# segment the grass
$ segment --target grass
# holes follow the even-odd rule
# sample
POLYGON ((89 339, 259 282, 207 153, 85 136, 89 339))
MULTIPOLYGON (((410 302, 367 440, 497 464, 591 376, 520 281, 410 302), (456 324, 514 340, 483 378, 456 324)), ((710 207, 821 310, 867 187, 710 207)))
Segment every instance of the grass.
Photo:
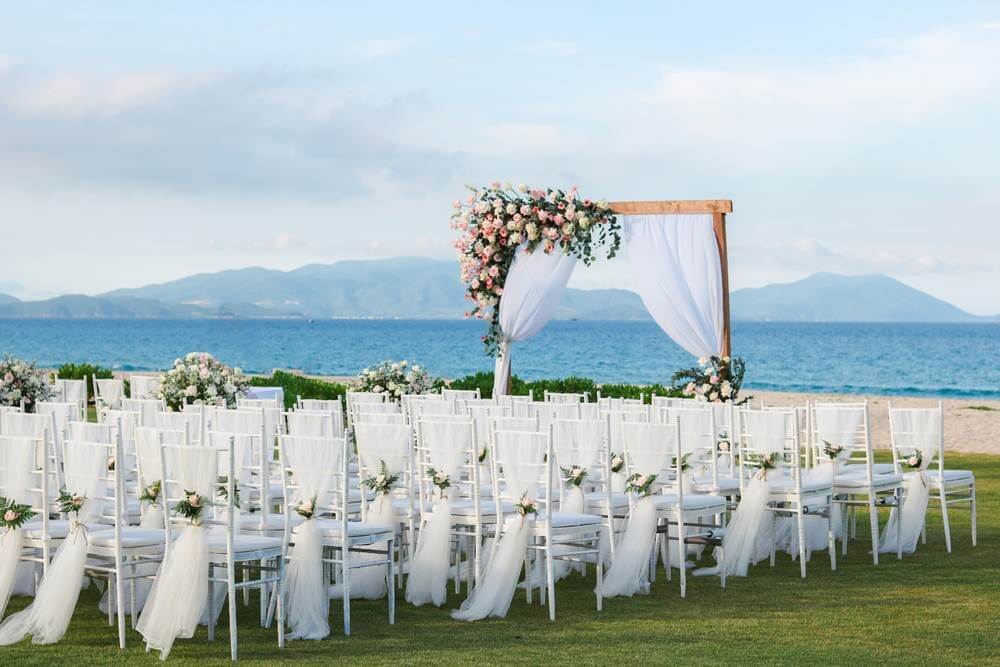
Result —
POLYGON ((966 409, 981 411, 997 411, 997 408, 992 407, 984 405, 974 405, 972 406, 968 406, 964 409, 966 409))
MULTIPOLYGON (((781 554, 774 570, 762 563, 751 570, 750 578, 732 580, 724 591, 716 578, 689 578, 688 598, 679 598, 676 576, 669 584, 660 573, 650 596, 608 600, 601 614, 594 609, 593 578, 574 575, 558 584, 557 622, 549 623, 544 607, 526 605, 523 594, 516 595, 507 619, 465 623, 451 620, 448 613, 462 598, 453 594, 444 608, 412 607, 398 597, 396 626, 385 623, 385 601, 352 603, 352 637, 342 637, 340 603, 331 603, 331 636, 322 641, 294 641, 279 653, 274 629, 263 630, 256 625, 256 601, 239 609, 240 662, 254 664, 351 662, 368 664, 516 663, 603 664, 615 663, 760 664, 797 663, 830 664, 1000 664, 1000 456, 949 455, 949 467, 971 468, 976 473, 979 503, 979 547, 970 544, 968 512, 957 508, 951 512, 954 553, 946 554, 939 511, 930 512, 928 543, 900 562, 889 555, 875 568, 867 552, 867 517, 858 516, 858 540, 831 573, 825 553, 813 556, 806 581, 799 578, 797 565, 781 554)), ((127 650, 118 651, 116 631, 97 610, 97 593, 91 588, 83 591, 67 636, 55 646, 34 646, 27 642, 0 650, 6 665, 94 664, 157 664, 156 654, 145 654, 139 634, 129 630, 127 650)), ((191 639, 178 640, 169 659, 171 664, 225 664, 228 660, 228 637, 224 612, 216 641, 208 643, 203 628, 191 639)), ((9 610, 21 609, 29 600, 14 597, 9 610)))

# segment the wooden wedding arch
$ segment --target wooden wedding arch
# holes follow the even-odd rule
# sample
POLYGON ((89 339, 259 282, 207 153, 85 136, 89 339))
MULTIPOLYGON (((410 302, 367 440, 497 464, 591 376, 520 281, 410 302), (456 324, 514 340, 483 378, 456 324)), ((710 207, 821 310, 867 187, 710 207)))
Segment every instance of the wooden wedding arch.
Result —
POLYGON ((733 211, 732 200, 648 200, 646 201, 617 201, 609 202, 610 209, 620 215, 702 214, 711 214, 720 260, 722 293, 723 291, 723 334, 721 356, 731 356, 731 331, 727 244, 726 235, 726 215, 733 211))

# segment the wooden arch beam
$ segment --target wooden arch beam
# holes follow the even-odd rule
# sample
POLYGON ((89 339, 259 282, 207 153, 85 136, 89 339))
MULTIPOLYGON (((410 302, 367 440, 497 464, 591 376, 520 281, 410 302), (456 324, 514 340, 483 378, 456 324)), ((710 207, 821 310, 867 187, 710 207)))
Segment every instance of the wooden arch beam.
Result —
POLYGON ((609 208, 616 213, 622 215, 692 214, 712 214, 713 230, 716 238, 720 261, 723 298, 723 310, 724 326, 721 356, 731 356, 731 328, 727 241, 726 232, 726 214, 733 211, 732 200, 649 200, 645 201, 625 201, 609 202, 609 208))

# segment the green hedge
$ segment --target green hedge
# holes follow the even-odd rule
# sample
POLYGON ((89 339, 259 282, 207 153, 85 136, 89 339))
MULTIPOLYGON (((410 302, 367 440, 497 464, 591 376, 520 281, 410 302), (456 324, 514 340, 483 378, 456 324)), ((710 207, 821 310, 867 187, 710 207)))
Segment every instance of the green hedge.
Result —
POLYGON ((285 407, 289 408, 293 407, 297 398, 331 400, 342 397, 347 393, 348 387, 344 384, 305 377, 276 369, 270 377, 264 377, 258 376, 251 378, 251 386, 280 386, 284 391, 285 407))
POLYGON ((114 377, 112 370, 106 367, 85 363, 76 364, 74 363, 68 363, 58 367, 57 371, 59 379, 82 379, 85 377, 90 378, 109 379, 114 377))
MULTIPOLYGON (((515 395, 527 395, 532 391, 536 400, 542 400, 545 391, 561 393, 590 393, 590 401, 596 401, 598 390, 602 397, 629 398, 638 398, 644 394, 647 404, 652 394, 660 396, 681 396, 681 391, 658 384, 644 386, 627 384, 600 384, 591 379, 578 377, 532 381, 525 381, 515 375, 511 381, 511 393, 515 395)), ((485 398, 491 397, 494 379, 493 372, 479 372, 453 381, 448 385, 454 389, 479 389, 481 394, 485 398)))

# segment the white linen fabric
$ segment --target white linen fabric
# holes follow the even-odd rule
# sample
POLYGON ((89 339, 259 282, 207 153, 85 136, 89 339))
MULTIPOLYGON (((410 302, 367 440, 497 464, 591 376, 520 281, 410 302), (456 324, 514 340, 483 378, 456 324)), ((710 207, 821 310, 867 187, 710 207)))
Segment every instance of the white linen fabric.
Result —
POLYGON ((711 214, 683 214, 624 216, 624 232, 626 252, 638 292, 645 306, 662 330, 685 350, 698 357, 720 354, 723 338, 723 297, 720 259, 711 214))
MULTIPOLYGON (((768 519, 767 503, 771 492, 766 470, 761 469, 752 473, 743 489, 739 505, 731 518, 722 542, 722 559, 715 567, 696 570, 693 574, 697 576, 725 574, 725 576, 747 576, 750 565, 770 555, 771 533, 771 523, 768 519)), ((757 454, 765 455, 783 451, 788 433, 787 413, 780 412, 748 411, 743 413, 744 427, 749 450, 757 454)), ((773 470, 771 474, 780 475, 780 470, 773 470)))
MULTIPOLYGON (((630 597, 637 593, 649 593, 648 561, 656 539, 657 512, 653 497, 646 496, 637 500, 630 497, 630 507, 626 530, 619 539, 611 565, 604 577, 599 592, 604 597, 626 596, 630 597)), ((622 426, 626 460, 629 473, 647 476, 658 475, 669 466, 671 453, 677 449, 676 430, 666 425, 629 422, 623 422, 622 426)))
POLYGON ((499 305, 499 322, 501 334, 500 350, 496 360, 493 396, 506 393, 511 371, 511 351, 512 343, 530 338, 539 332, 550 319, 560 301, 577 259, 566 254, 558 247, 549 254, 539 250, 528 254, 523 245, 517 251, 508 273, 499 305))
POLYGON ((914 553, 925 519, 929 497, 929 491, 926 471, 941 447, 941 412, 937 409, 911 409, 899 410, 893 409, 892 416, 893 439, 900 457, 907 457, 918 451, 922 459, 919 468, 903 474, 905 495, 900 512, 893 508, 884 531, 879 552, 897 552, 897 522, 900 533, 898 543, 903 553, 914 553))
POLYGON ((66 488, 75 495, 83 495, 86 499, 76 516, 70 515, 71 526, 70 533, 60 544, 47 572, 40 583, 34 602, 25 609, 10 616, 0 626, 0 645, 12 645, 31 635, 34 644, 51 644, 59 641, 66 632, 78 599, 84 571, 88 543, 85 523, 101 514, 107 489, 106 479, 101 478, 107 474, 107 450, 104 446, 88 443, 68 442, 65 451, 66 488))
MULTIPOLYGON (((514 515, 506 518, 492 554, 479 583, 458 610, 454 610, 451 615, 457 620, 473 621, 491 617, 506 617, 525 560, 528 539, 532 532, 535 516, 514 515)), ((496 433, 496 464, 502 471, 504 496, 516 502, 524 498, 539 500, 545 473, 542 465, 546 452, 546 437, 537 433, 502 431, 496 433)), ((549 499, 541 499, 547 507, 549 499)))
MULTIPOLYGON (((315 515, 298 525, 294 532, 294 543, 289 554, 289 563, 285 573, 285 584, 287 599, 286 617, 290 631, 289 639, 321 639, 329 635, 329 595, 324 580, 322 557, 322 539, 315 515)), ((325 439, 286 438, 284 447, 293 476, 299 485, 298 492, 299 502, 313 502, 317 511, 326 504, 333 475, 338 469, 344 449, 325 439)))
MULTIPOLYGON (((35 441, 29 438, 4 437, 0 445, 0 495, 16 503, 34 505, 28 490, 31 486, 35 441)), ((4 613, 20 569, 30 571, 30 563, 24 563, 29 568, 19 568, 23 539, 23 528, 3 530, 0 534, 0 619, 4 613)))
MULTIPOLYGON (((208 551, 206 530, 202 523, 186 525, 177 539, 172 542, 169 553, 162 562, 136 628, 145 639, 147 650, 160 650, 160 659, 167 659, 176 638, 192 638, 206 607, 208 599, 208 551)), ((178 498, 187 490, 212 500, 217 484, 217 453, 213 448, 165 446, 163 454, 166 462, 165 476, 169 480, 162 492, 169 498, 178 498)))
MULTIPOLYGON (((405 599, 418 607, 429 602, 438 607, 445 602, 449 563, 451 516, 451 501, 457 486, 453 484, 434 501, 431 516, 420 530, 407 584, 405 599)), ((428 466, 456 481, 461 465, 466 463, 469 446, 470 430, 468 423, 424 421, 420 423, 421 445, 427 448, 428 466)), ((420 478, 428 472, 422 469, 420 478)))
POLYGON ((303 437, 329 438, 336 437, 333 428, 333 413, 313 413, 293 412, 286 415, 287 430, 289 435, 303 437))

